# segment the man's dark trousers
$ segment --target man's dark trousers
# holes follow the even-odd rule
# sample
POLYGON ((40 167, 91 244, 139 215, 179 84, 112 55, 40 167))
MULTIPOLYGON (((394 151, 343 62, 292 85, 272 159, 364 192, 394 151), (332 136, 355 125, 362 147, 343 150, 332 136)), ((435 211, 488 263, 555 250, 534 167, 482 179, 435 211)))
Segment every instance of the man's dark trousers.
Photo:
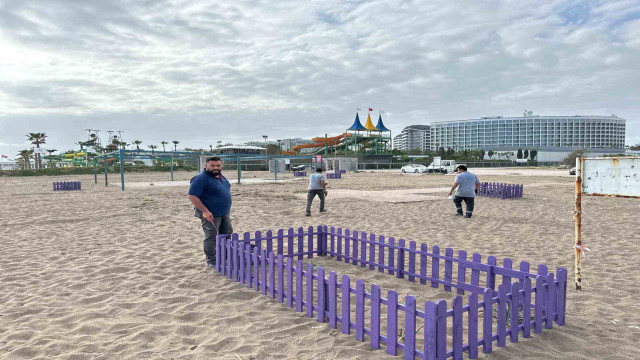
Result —
POLYGON ((325 197, 324 191, 321 189, 316 189, 312 190, 308 190, 306 213, 309 214, 311 213, 311 208, 312 202, 317 194, 320 199, 320 211, 324 211, 325 197))
POLYGON ((215 265, 216 253, 216 236, 219 234, 232 234, 233 230, 231 220, 229 215, 214 218, 212 223, 200 216, 200 218, 205 237, 203 242, 204 252, 206 256, 206 260, 207 264, 212 266, 215 265))
POLYGON ((465 197, 455 196, 453 200, 454 203, 456 207, 458 215, 463 215, 462 207, 462 203, 464 200, 466 207, 466 215, 467 217, 471 217, 474 209, 474 197, 465 197))

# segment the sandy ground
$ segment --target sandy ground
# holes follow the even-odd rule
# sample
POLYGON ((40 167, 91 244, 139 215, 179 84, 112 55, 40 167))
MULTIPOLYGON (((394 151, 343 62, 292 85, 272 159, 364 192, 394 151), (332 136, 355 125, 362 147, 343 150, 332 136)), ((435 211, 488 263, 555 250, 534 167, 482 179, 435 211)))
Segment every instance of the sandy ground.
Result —
MULTIPOLYGON (((110 176, 110 185, 105 187, 102 175, 96 185, 91 176, 0 178, 0 245, 0 359, 14 359, 392 359, 382 350, 372 350, 368 345, 299 314, 206 268, 202 251, 202 231, 185 196, 192 173, 176 173, 176 186, 163 186, 169 179, 169 174, 127 174, 127 191, 121 192, 117 176, 110 176), (52 181, 82 180, 82 192, 51 192, 52 181)), ((482 181, 524 184, 524 198, 516 200, 478 199, 473 220, 457 218, 446 193, 454 177, 447 175, 402 175, 396 172, 368 172, 344 175, 343 179, 329 181, 328 212, 320 215, 315 202, 313 216, 304 217, 306 181, 288 181, 234 185, 233 223, 238 232, 327 224, 474 252, 536 264, 543 263, 552 268, 573 266, 573 179, 566 170, 511 169, 477 169, 482 181)), ((499 348, 484 359, 640 359, 640 289, 638 210, 640 203, 637 199, 589 197, 584 198, 584 239, 591 250, 584 265, 584 291, 568 290, 567 324, 499 348)), ((373 283, 417 296, 419 302, 439 298, 451 299, 451 294, 326 259, 313 259, 317 264, 373 283)), ((265 177, 264 173, 244 173, 247 179, 265 177)))

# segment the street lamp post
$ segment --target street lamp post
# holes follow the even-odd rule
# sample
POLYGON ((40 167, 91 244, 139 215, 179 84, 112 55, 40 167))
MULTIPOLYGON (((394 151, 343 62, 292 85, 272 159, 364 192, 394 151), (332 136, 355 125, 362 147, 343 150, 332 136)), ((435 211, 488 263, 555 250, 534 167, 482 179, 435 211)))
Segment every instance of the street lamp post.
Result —
POLYGON ((263 138, 265 143, 265 155, 268 155, 267 148, 267 140, 268 136, 266 135, 262 135, 263 138))
POLYGON ((282 141, 283 140, 279 139, 277 141, 279 149, 280 154, 282 154, 282 150, 281 143, 282 141))

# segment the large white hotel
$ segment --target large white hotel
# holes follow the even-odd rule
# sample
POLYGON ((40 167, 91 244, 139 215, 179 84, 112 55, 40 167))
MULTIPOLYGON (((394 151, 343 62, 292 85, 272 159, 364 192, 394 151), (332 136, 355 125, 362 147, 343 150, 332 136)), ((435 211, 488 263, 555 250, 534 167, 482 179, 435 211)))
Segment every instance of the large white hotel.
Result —
POLYGON ((569 153, 577 149, 587 149, 590 155, 595 155, 623 153, 625 146, 625 119, 614 116, 545 116, 531 115, 520 117, 484 117, 476 119, 432 122, 430 130, 431 134, 430 149, 434 151, 441 147, 445 149, 463 150, 480 149, 487 151, 513 151, 529 149, 538 151, 537 160, 542 161, 559 161, 569 153))

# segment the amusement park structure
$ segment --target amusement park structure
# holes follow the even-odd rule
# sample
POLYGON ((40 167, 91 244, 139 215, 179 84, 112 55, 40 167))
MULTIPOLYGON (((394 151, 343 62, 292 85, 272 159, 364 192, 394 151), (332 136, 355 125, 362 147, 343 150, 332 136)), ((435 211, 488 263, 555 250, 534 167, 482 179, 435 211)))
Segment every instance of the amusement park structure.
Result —
POLYGON ((325 154, 339 152, 346 154, 364 155, 369 154, 385 154, 391 152, 391 131, 384 124, 380 113, 376 126, 374 126, 369 112, 364 126, 361 124, 358 111, 356 113, 354 123, 342 134, 331 137, 318 137, 312 138, 313 143, 294 146, 291 151, 286 151, 282 154, 289 155, 294 155, 303 153, 310 154, 325 154), (311 151, 303 149, 312 149, 311 151))

